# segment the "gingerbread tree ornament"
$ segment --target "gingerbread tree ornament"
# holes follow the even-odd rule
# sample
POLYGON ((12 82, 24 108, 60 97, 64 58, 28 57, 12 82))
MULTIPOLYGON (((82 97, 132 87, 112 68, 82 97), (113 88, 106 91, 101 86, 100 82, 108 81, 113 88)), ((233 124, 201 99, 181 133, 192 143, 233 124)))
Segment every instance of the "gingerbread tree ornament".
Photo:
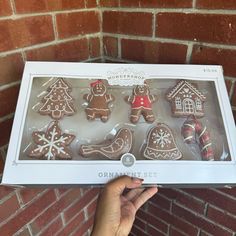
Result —
POLYGON ((47 95, 43 97, 42 102, 44 103, 42 107, 38 110, 41 115, 48 115, 57 120, 61 119, 65 115, 69 116, 74 114, 75 113, 75 109, 73 105, 73 99, 70 95, 69 92, 71 92, 71 88, 62 78, 58 78, 48 89, 48 93, 47 95))
POLYGON ((143 153, 144 157, 148 159, 165 160, 176 160, 181 158, 182 154, 178 148, 173 134, 171 130, 166 124, 160 123, 159 123, 149 131, 147 139, 147 142, 143 153))
POLYGON ((36 131, 32 133, 32 137, 35 144, 35 145, 28 155, 33 158, 44 159, 48 160, 63 159, 67 160, 68 159, 72 159, 71 153, 68 147, 70 143, 74 140, 75 136, 71 134, 62 133, 57 121, 55 121, 51 123, 46 131, 36 131))

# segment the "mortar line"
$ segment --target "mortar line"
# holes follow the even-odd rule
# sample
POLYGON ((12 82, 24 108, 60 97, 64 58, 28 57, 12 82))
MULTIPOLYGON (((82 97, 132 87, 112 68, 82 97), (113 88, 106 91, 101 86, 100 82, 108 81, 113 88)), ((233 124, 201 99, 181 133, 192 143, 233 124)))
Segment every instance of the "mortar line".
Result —
POLYGON ((193 43, 189 43, 187 50, 186 57, 186 63, 189 64, 190 64, 191 60, 193 47, 193 43))
POLYGON ((152 38, 155 38, 156 30, 156 14, 153 14, 152 23, 152 38))
POLYGON ((7 84, 3 84, 5 85, 0 86, 0 91, 2 91, 9 88, 19 84, 22 82, 20 81, 15 81, 7 84))
POLYGON ((0 123, 10 119, 13 118, 15 113, 10 113, 12 114, 9 114, 0 118, 0 123))
POLYGON ((58 34, 57 25, 56 16, 54 13, 52 15, 51 13, 52 19, 53 28, 55 40, 58 40, 58 34))
POLYGON ((231 100, 232 97, 234 92, 235 80, 233 80, 231 86, 229 93, 229 99, 231 100))
POLYGON ((14 0, 10 0, 10 3, 12 10, 14 16, 16 13, 16 9, 14 0))
POLYGON ((106 36, 115 37, 120 37, 126 39, 142 40, 149 41, 161 42, 166 43, 170 43, 183 44, 187 45, 190 43, 194 43, 197 45, 205 46, 207 47, 225 49, 236 50, 236 45, 230 45, 214 43, 203 42, 199 41, 189 40, 178 39, 174 39, 159 37, 152 38, 149 36, 130 35, 120 34, 114 33, 110 33, 104 32, 106 33, 102 33, 106 36))
POLYGON ((118 58, 122 59, 120 58, 122 58, 122 54, 121 43, 121 37, 118 37, 117 45, 118 47, 118 58))
POLYGON ((196 7, 196 4, 197 0, 193 0, 192 4, 192 8, 194 9, 198 9, 196 7))
POLYGON ((23 61, 26 62, 27 60, 27 59, 25 51, 21 51, 21 56, 23 61))
POLYGON ((132 12, 151 13, 155 14, 160 13, 184 13, 188 14, 191 13, 206 14, 210 15, 211 14, 218 14, 231 15, 235 15, 236 11, 236 10, 228 9, 225 10, 221 9, 207 9, 189 8, 157 8, 153 10, 153 8, 146 8, 130 7, 132 8, 124 7, 120 8, 116 7, 104 7, 100 8, 102 12, 106 11, 121 12, 132 12))

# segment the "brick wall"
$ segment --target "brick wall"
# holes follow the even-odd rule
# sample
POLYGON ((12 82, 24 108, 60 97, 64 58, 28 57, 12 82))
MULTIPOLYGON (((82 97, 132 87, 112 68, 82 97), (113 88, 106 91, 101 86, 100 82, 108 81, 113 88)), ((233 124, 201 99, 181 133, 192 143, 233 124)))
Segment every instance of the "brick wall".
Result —
MULTIPOLYGON (((2 173, 5 158, 24 64, 26 60, 66 61, 91 61, 162 63, 174 63, 219 64, 223 65, 227 86, 235 117, 236 117, 236 46, 236 0, 94 0, 0 0, 0 128, 1 132, 0 141, 0 173, 2 173)), ((89 235, 96 203, 98 189, 81 188, 65 189, 27 189, 2 187, 0 189, 0 229, 1 235, 69 235, 89 235)), ((131 235, 196 235, 200 236, 215 235, 224 235, 235 236, 236 208, 236 188, 231 190, 225 189, 161 189, 158 194, 141 209, 137 215, 131 235)))
MULTIPOLYGON (((24 63, 27 60, 64 61, 95 61, 101 58, 101 13, 98 8, 95 0, 44 0, 40 1, 32 0, 0 0, 0 118, 0 173, 2 173, 4 160, 9 139, 24 63)), ((91 228, 98 189, 84 189, 80 188, 66 189, 19 189, 15 189, 7 187, 0 187, 0 235, 19 235, 23 236, 34 235, 55 235, 56 231, 59 235, 89 235, 88 229, 91 228)))

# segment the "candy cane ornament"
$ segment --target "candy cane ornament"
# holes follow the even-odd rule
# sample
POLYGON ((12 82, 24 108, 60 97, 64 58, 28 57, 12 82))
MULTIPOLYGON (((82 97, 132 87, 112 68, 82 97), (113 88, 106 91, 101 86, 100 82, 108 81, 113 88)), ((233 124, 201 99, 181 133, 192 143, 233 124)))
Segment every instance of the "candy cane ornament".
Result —
POLYGON ((201 149, 201 155, 203 160, 211 161, 214 160, 214 156, 210 135, 207 129, 200 121, 195 118, 190 118, 185 121, 182 127, 182 134, 184 138, 184 142, 189 143, 187 144, 194 143, 196 140, 198 144, 200 149, 201 149))

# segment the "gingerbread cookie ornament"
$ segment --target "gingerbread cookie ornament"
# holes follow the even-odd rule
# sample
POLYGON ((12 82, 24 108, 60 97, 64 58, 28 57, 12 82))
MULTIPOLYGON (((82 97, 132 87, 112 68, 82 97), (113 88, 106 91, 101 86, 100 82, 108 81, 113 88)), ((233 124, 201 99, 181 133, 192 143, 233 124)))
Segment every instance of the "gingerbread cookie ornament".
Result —
POLYGON ((185 80, 181 80, 166 94, 166 98, 171 104, 172 115, 176 117, 186 117, 190 115, 193 115, 197 117, 203 117, 204 115, 204 102, 206 101, 206 97, 197 89, 197 87, 185 80))
POLYGON ((91 94, 86 94, 82 97, 88 102, 88 105, 85 110, 87 117, 88 120, 93 120, 97 118, 101 119, 102 122, 106 122, 109 118, 111 112, 109 108, 109 103, 115 100, 114 96, 110 94, 107 94, 107 89, 105 85, 102 81, 98 80, 92 83, 91 84, 91 94))
POLYGON ((147 138, 147 141, 143 152, 143 156, 148 159, 159 160, 177 160, 181 158, 182 154, 176 144, 174 136, 171 130, 166 124, 160 123, 159 123, 149 131, 147 138))
POLYGON ((131 130, 127 128, 122 128, 117 131, 117 132, 113 139, 107 140, 99 144, 91 145, 81 145, 79 150, 79 154, 84 157, 87 158, 91 157, 94 158, 103 158, 114 159, 116 160, 120 158, 123 154, 130 152, 131 149, 133 144, 133 134, 131 130))
POLYGON ((48 91, 49 91, 47 95, 43 97, 42 102, 44 103, 40 109, 39 108, 39 113, 42 115, 48 115, 52 118, 56 120, 62 119, 64 115, 70 116, 74 114, 75 113, 75 109, 73 103, 73 99, 70 95, 69 92, 71 92, 71 88, 62 78, 58 78, 48 89, 48 91))
POLYGON ((29 157, 41 159, 51 160, 60 159, 65 160, 72 159, 71 153, 68 147, 70 143, 74 140, 75 136, 71 134, 62 133, 57 121, 53 121, 49 126, 46 132, 42 131, 36 131, 32 133, 32 137, 34 142, 35 142, 35 146, 33 148, 29 153, 29 157))
POLYGON ((137 85, 133 90, 133 94, 130 96, 126 96, 125 99, 126 102, 131 104, 131 108, 130 121, 135 124, 139 121, 141 115, 143 116, 146 122, 150 123, 154 122, 155 118, 154 114, 152 110, 152 103, 153 103, 158 100, 156 95, 150 95, 149 85, 145 84, 143 85, 137 85))

